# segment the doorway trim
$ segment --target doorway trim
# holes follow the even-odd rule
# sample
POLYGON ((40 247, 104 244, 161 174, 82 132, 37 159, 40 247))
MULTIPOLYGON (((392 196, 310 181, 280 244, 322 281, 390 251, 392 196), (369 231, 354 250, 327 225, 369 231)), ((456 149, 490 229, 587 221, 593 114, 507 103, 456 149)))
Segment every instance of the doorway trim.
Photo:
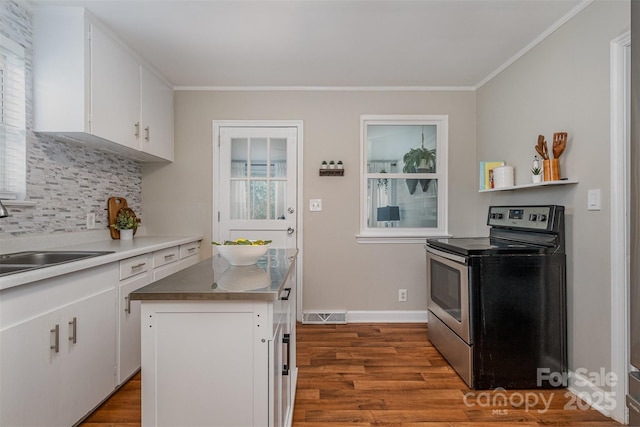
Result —
POLYGON ((296 261, 297 299, 296 303, 297 309, 297 321, 302 322, 303 281, 302 283, 303 272, 303 205, 303 137, 304 133, 302 120, 212 120, 213 144, 213 172, 212 223, 212 240, 215 240, 215 236, 219 234, 219 225, 217 214, 219 208, 216 202, 218 200, 220 192, 218 173, 218 166, 220 150, 220 128, 225 127, 292 127, 297 129, 296 180, 297 191, 296 196, 297 200, 296 205, 297 214, 296 219, 296 244, 298 249, 298 253, 296 261))
POLYGON ((630 31, 611 41, 611 128, 611 156, 610 161, 611 177, 611 329, 611 371, 618 375, 618 382, 610 388, 616 405, 611 411, 611 417, 625 425, 629 417, 626 406, 627 380, 627 373, 629 369, 629 264, 630 260, 629 243, 629 191, 630 169, 629 165, 630 119, 629 55, 631 40, 630 31))

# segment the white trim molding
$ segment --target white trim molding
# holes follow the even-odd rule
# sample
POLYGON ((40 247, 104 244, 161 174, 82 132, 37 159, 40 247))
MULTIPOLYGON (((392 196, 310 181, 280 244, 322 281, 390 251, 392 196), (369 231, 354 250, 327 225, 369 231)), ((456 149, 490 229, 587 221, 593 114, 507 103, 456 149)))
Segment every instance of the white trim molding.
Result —
POLYGON ((627 373, 629 369, 629 308, 629 266, 630 260, 629 237, 629 193, 630 167, 629 163, 630 137, 630 52, 631 40, 630 31, 612 41, 610 46, 611 56, 611 107, 610 126, 611 145, 610 150, 611 190, 611 250, 610 254, 611 274, 611 371, 617 375, 617 382, 611 385, 611 397, 616 403, 610 414, 603 413, 624 424, 628 417, 625 399, 627 388, 627 373))
MULTIPOLYGON (((594 379, 602 383, 608 381, 607 373, 603 369, 599 372, 590 372, 587 376, 583 375, 583 371, 569 371, 570 385, 566 388, 580 400, 569 400, 565 405, 565 409, 586 409, 580 401, 584 401, 591 407, 608 417, 612 417, 612 412, 616 410, 618 405, 615 392, 610 391, 606 391, 598 385, 594 384, 594 379)), ((624 395, 623 397, 623 408, 624 406, 624 395)))
POLYGON ((427 311, 425 310, 379 311, 360 311, 355 310, 351 311, 347 311, 347 323, 427 323, 427 311))

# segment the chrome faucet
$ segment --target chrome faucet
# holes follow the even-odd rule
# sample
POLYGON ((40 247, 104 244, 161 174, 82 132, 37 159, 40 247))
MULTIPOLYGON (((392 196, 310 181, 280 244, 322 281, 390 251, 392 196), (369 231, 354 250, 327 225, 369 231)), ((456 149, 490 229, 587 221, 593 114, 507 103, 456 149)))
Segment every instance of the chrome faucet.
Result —
POLYGON ((9 213, 5 206, 2 203, 0 199, 0 218, 8 217, 9 213))

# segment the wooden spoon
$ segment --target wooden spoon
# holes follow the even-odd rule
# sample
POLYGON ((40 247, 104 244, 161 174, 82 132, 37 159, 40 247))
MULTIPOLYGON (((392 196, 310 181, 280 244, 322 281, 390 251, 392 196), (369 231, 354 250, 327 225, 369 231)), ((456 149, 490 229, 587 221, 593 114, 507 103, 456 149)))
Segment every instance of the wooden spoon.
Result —
POLYGON ((536 147, 536 150, 543 160, 548 160, 548 150, 545 150, 546 144, 546 142, 543 135, 539 135, 538 138, 538 142, 536 147))
POLYGON ((553 154, 555 159, 558 159, 564 151, 566 147, 567 139, 567 132, 559 132, 553 134, 553 154))

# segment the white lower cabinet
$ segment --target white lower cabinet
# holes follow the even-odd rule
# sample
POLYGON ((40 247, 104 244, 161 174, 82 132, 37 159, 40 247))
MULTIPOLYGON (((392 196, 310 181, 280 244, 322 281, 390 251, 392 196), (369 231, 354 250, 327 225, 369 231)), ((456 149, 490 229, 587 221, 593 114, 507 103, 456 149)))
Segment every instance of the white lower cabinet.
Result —
POLYGON ((118 358, 118 384, 122 384, 134 374, 140 367, 140 301, 131 301, 129 297, 130 293, 151 283, 151 268, 150 255, 146 254, 120 261, 120 276, 121 280, 118 287, 118 358))
POLYGON ((115 312, 117 272, 116 263, 4 290, 0 294, 0 426, 70 426, 83 417, 113 391, 116 385, 115 369, 116 365, 116 331, 115 312))

